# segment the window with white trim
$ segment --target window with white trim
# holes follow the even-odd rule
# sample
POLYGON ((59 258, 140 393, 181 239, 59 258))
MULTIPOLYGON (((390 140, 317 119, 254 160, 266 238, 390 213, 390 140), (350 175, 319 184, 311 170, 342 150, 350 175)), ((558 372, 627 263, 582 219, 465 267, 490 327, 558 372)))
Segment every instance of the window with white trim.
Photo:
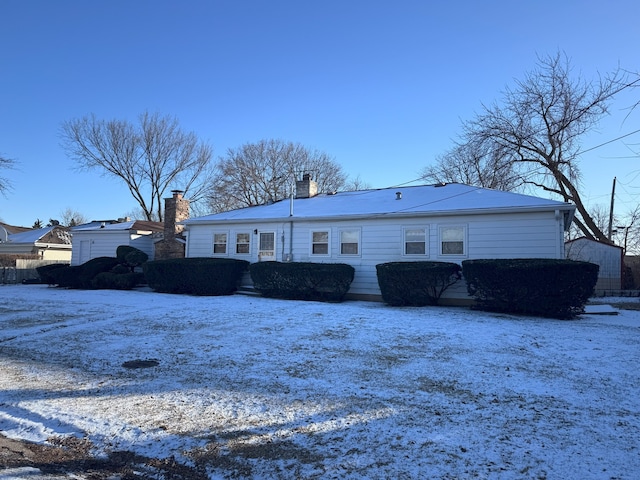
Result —
POLYGON ((213 242, 213 251, 214 255, 222 255, 227 253, 227 233, 214 233, 213 242))
POLYGON ((440 232, 440 255, 466 255, 466 227, 458 225, 456 226, 441 226, 439 230, 440 232))
POLYGON ((329 255, 329 231, 312 231, 311 234, 311 255, 329 255))
POLYGON ((250 254, 250 233, 236 233, 236 254, 250 254))
POLYGON ((406 227, 403 229, 404 239, 404 255, 428 255, 428 227, 406 227))
POLYGON ((360 229, 352 229, 350 230, 340 230, 340 255, 360 255, 360 229))

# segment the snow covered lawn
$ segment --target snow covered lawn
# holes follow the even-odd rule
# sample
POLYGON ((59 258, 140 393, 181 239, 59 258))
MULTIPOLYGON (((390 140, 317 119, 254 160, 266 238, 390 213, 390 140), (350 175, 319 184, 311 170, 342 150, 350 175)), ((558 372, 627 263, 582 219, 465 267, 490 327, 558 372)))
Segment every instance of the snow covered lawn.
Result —
POLYGON ((621 310, 619 315, 584 315, 579 320, 565 321, 491 314, 451 307, 395 308, 376 303, 354 302, 335 304, 273 300, 247 296, 197 297, 159 294, 145 291, 72 291, 37 285, 0 286, 0 428, 6 436, 41 442, 60 435, 90 439, 98 453, 124 449, 152 457, 175 457, 178 461, 207 470, 211 478, 329 478, 352 479, 414 478, 467 478, 632 479, 640 473, 640 312, 621 310), (148 368, 124 368, 125 361, 154 360, 148 368))

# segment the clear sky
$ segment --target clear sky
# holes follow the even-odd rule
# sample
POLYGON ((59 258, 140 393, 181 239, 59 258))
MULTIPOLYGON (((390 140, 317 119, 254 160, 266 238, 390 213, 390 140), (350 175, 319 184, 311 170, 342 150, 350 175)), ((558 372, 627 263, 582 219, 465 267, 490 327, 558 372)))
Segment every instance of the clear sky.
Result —
MULTIPOLYGON (((37 217, 46 222, 69 207, 92 219, 118 218, 132 212, 137 205, 120 181, 92 172, 78 172, 60 146, 59 129, 63 121, 93 113, 99 118, 135 120, 145 110, 176 116, 185 130, 193 131, 213 145, 217 157, 244 143, 273 138, 296 142, 329 153, 351 178, 358 176, 375 188, 390 187, 417 179, 421 170, 450 148, 463 119, 469 119, 484 104, 498 99, 503 88, 535 67, 536 56, 567 52, 577 73, 589 79, 620 67, 636 72, 640 71, 640 3, 636 0, 441 1, 415 0, 263 0, 174 0, 0 0, 0 153, 17 161, 17 170, 0 172, 12 181, 13 191, 0 201, 0 219, 9 224, 31 226, 37 217)), ((586 200, 608 207, 614 175, 617 179, 616 211, 622 213, 638 203, 640 193, 639 160, 630 150, 640 151, 640 133, 586 153, 581 161, 586 200)), ((597 132, 583 139, 585 149, 640 129, 640 110, 625 120, 628 105, 640 99, 640 89, 613 105, 612 114, 597 132)))

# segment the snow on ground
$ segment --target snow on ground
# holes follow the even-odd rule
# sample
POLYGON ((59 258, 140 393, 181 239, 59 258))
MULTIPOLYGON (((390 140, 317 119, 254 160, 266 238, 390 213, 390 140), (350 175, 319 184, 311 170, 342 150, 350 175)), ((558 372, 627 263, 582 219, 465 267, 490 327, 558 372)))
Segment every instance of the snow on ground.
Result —
POLYGON ((355 479, 410 478, 529 478, 632 479, 640 473, 640 312, 621 310, 619 315, 586 315, 571 321, 501 315, 450 307, 394 308, 377 303, 351 302, 336 304, 276 300, 250 296, 198 297, 160 294, 146 291, 73 291, 37 285, 0 286, 0 428, 6 436, 42 442, 53 436, 76 436, 91 439, 98 453, 122 449, 153 457, 175 456, 181 463, 206 465, 211 478, 332 478, 355 479), (131 369, 122 366, 132 360, 157 360, 156 367, 131 369))

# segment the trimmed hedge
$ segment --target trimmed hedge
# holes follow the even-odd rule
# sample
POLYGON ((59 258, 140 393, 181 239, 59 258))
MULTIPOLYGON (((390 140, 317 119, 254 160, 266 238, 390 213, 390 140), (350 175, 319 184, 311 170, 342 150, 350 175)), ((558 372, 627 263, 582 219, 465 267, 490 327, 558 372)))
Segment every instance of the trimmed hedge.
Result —
POLYGON ((112 271, 99 273, 93 278, 91 283, 93 288, 100 289, 131 290, 140 284, 145 283, 145 278, 143 273, 137 272, 115 272, 113 271, 122 265, 117 265, 112 271))
POLYGON ((351 265, 340 263, 286 262, 269 261, 251 264, 249 270, 255 289, 264 296, 268 297, 301 300, 311 300, 335 302, 342 301, 349 289, 354 277, 355 270, 351 265))
POLYGON ((63 263, 53 263, 55 264, 50 264, 37 267, 36 266, 36 270, 39 276, 41 283, 45 283, 51 285, 55 284, 54 278, 51 274, 52 271, 65 267, 69 267, 69 264, 63 263))
POLYGON ((466 280, 468 293, 476 300, 476 308, 493 311, 516 313, 563 319, 573 318, 584 310, 584 306, 591 295, 597 281, 599 266, 592 263, 557 259, 488 259, 486 260, 467 260, 462 262, 463 274, 466 280))
POLYGON ((62 268, 53 269, 48 272, 51 284, 56 284, 60 287, 66 288, 85 289, 91 289, 95 288, 92 281, 99 273, 111 271, 119 263, 118 259, 111 257, 98 257, 76 266, 66 266, 62 268))
POLYGON ((145 263, 148 259, 148 255, 144 252, 134 247, 126 245, 117 246, 116 255, 120 263, 128 267, 132 272, 135 267, 140 266, 145 263))
POLYGON ((40 267, 37 270, 43 282, 65 288, 86 289, 108 289, 129 290, 145 282, 144 274, 133 271, 148 259, 147 254, 136 248, 122 245, 118 247, 116 253, 117 257, 98 257, 76 266, 61 265, 57 264, 40 267))
POLYGON ((446 289, 461 279, 461 267, 458 263, 427 261, 416 261, 414 262, 391 262, 376 265, 378 282, 384 302, 392 306, 416 306, 437 305, 441 296, 446 289))
POLYGON ((201 295, 229 295, 236 291, 242 275, 247 269, 249 262, 243 260, 215 258, 180 258, 151 261, 143 264, 143 269, 148 285, 157 292, 166 293, 201 295))

